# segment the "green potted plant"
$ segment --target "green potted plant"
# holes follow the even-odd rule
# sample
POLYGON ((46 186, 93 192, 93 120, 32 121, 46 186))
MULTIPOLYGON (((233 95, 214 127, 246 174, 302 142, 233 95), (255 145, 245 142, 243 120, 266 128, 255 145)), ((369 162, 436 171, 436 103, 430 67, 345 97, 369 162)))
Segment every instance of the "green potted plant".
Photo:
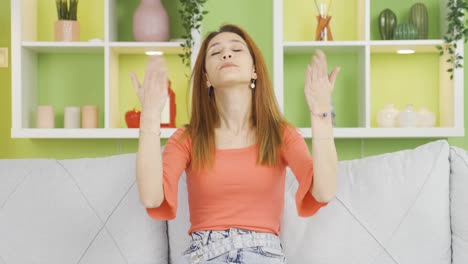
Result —
POLYGON ((446 71, 450 73, 450 78, 453 79, 453 73, 455 69, 459 68, 463 68, 463 54, 459 54, 457 51, 457 42, 460 40, 464 40, 464 43, 467 43, 468 29, 466 25, 467 20, 465 20, 464 15, 468 8, 468 4, 466 0, 448 0, 447 4, 448 12, 446 17, 448 24, 448 28, 445 36, 444 37, 444 45, 437 45, 436 47, 439 51, 441 57, 448 52, 448 59, 445 61, 450 64, 450 68, 446 71))
POLYGON ((184 29, 184 34, 181 36, 184 40, 181 46, 183 49, 183 54, 179 54, 183 62, 186 66, 190 67, 191 58, 192 52, 192 47, 194 46, 195 42, 192 36, 192 30, 197 30, 200 34, 200 29, 204 16, 209 12, 202 9, 207 0, 180 0, 181 6, 179 13, 181 17, 182 21, 182 25, 184 29))
POLYGON ((79 41, 80 32, 80 28, 79 21, 77 21, 77 16, 78 0, 55 0, 56 4, 58 20, 54 22, 55 41, 79 41))

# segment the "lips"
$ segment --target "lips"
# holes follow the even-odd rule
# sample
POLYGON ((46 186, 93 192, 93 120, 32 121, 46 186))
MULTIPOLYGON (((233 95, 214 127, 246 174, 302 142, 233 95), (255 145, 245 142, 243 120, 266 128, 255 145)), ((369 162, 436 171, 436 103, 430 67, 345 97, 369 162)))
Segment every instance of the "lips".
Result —
POLYGON ((223 64, 222 65, 220 68, 221 69, 229 67, 237 67, 237 65, 233 63, 229 62, 227 62, 223 64))

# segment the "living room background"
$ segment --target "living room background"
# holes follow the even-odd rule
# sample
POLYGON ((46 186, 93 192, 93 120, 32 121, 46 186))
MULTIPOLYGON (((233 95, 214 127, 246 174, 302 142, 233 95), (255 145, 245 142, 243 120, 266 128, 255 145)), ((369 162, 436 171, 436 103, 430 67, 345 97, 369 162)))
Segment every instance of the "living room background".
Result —
MULTIPOLYGON (((11 54, 8 68, 0 68, 0 89, 1 93, 0 100, 0 126, 0 158, 58 158, 95 157, 134 152, 137 150, 137 139, 14 139, 10 138, 11 120, 11 54)), ((210 14, 206 15, 203 25, 203 35, 207 32, 218 28, 220 24, 227 22, 237 24, 245 28, 254 39, 264 54, 272 79, 273 59, 273 30, 272 26, 273 12, 273 1, 269 0, 254 1, 242 0, 231 1, 227 0, 213 0, 205 5, 210 14)), ((359 158, 367 156, 410 148, 435 140, 437 138, 418 138, 414 139, 398 138, 392 139, 335 139, 339 159, 343 160, 359 158)), ((11 27, 10 0, 0 0, 0 47, 7 47, 11 53, 11 27)), ((463 148, 468 150, 468 136, 457 138, 448 138, 449 144, 463 148)), ((468 123, 468 112, 465 106, 465 128, 468 123)), ((86 16, 86 12, 78 12, 78 16, 86 16)), ((467 102, 468 95, 465 91, 465 102, 467 102)), ((134 0, 135 6, 140 2, 134 0)), ((133 10, 127 9, 130 14, 133 10)), ((307 139, 309 146, 311 142, 307 139)))

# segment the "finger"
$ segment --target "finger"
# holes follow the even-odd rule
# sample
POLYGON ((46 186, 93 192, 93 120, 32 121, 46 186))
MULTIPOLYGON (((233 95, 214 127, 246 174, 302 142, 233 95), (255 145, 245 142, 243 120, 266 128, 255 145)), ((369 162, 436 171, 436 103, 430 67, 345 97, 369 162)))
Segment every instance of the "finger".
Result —
POLYGON ((328 68, 326 56, 324 52, 322 50, 318 49, 317 52, 317 57, 319 58, 320 66, 320 73, 323 77, 323 75, 328 75, 328 68))
POLYGON ((313 58, 312 67, 312 76, 311 76, 313 80, 317 80, 319 76, 319 70, 320 72, 318 59, 315 55, 313 58))
POLYGON ((307 65, 305 76, 305 87, 306 87, 310 88, 311 86, 312 71, 312 67, 309 65, 307 65))
POLYGON ((165 71, 160 71, 158 75, 158 78, 159 86, 162 90, 161 91, 164 98, 168 93, 168 79, 167 75, 165 71))
POLYGON ((132 85, 136 93, 138 93, 139 90, 141 86, 141 83, 139 82, 137 77, 135 73, 133 72, 130 73, 131 80, 133 85, 132 85))
POLYGON ((329 78, 330 84, 331 82, 332 89, 334 89, 334 85, 335 85, 336 78, 341 69, 339 68, 341 67, 338 67, 334 69, 330 75, 329 78))
POLYGON ((144 83, 146 83, 155 78, 154 74, 161 68, 160 65, 162 64, 161 61, 161 57, 159 56, 149 56, 146 69, 144 83))

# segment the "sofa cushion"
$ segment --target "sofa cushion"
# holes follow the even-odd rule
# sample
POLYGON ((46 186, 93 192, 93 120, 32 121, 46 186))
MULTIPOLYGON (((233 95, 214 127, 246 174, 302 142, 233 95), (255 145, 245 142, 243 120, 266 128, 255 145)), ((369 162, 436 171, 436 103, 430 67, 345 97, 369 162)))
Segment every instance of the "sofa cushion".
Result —
POLYGON ((7 181, 9 193, 0 209, 0 255, 6 263, 97 263, 167 263, 168 256, 166 221, 155 221, 147 217, 145 209, 139 201, 135 178, 135 154, 124 154, 102 158, 90 158, 62 160, 40 160, 34 159, 14 160, 1 160, 0 165, 0 186, 7 181), (16 178, 21 179, 15 182, 10 179, 16 178), (9 168, 8 172, 2 168, 9 168))
POLYGON ((450 199, 452 239, 452 258, 453 264, 464 264, 468 263, 468 185, 468 152, 460 148, 451 146, 450 151, 451 176, 450 181, 450 199))
POLYGON ((446 141, 439 140, 412 149, 368 157, 362 159, 339 162, 338 188, 336 198, 312 217, 306 218, 298 217, 294 206, 294 195, 297 188, 297 183, 289 170, 287 177, 287 192, 285 196, 285 210, 283 215, 281 237, 289 263, 325 263, 329 264, 348 263, 410 263, 443 264, 451 263, 451 240, 449 210, 449 163, 448 159, 449 147, 446 141))

